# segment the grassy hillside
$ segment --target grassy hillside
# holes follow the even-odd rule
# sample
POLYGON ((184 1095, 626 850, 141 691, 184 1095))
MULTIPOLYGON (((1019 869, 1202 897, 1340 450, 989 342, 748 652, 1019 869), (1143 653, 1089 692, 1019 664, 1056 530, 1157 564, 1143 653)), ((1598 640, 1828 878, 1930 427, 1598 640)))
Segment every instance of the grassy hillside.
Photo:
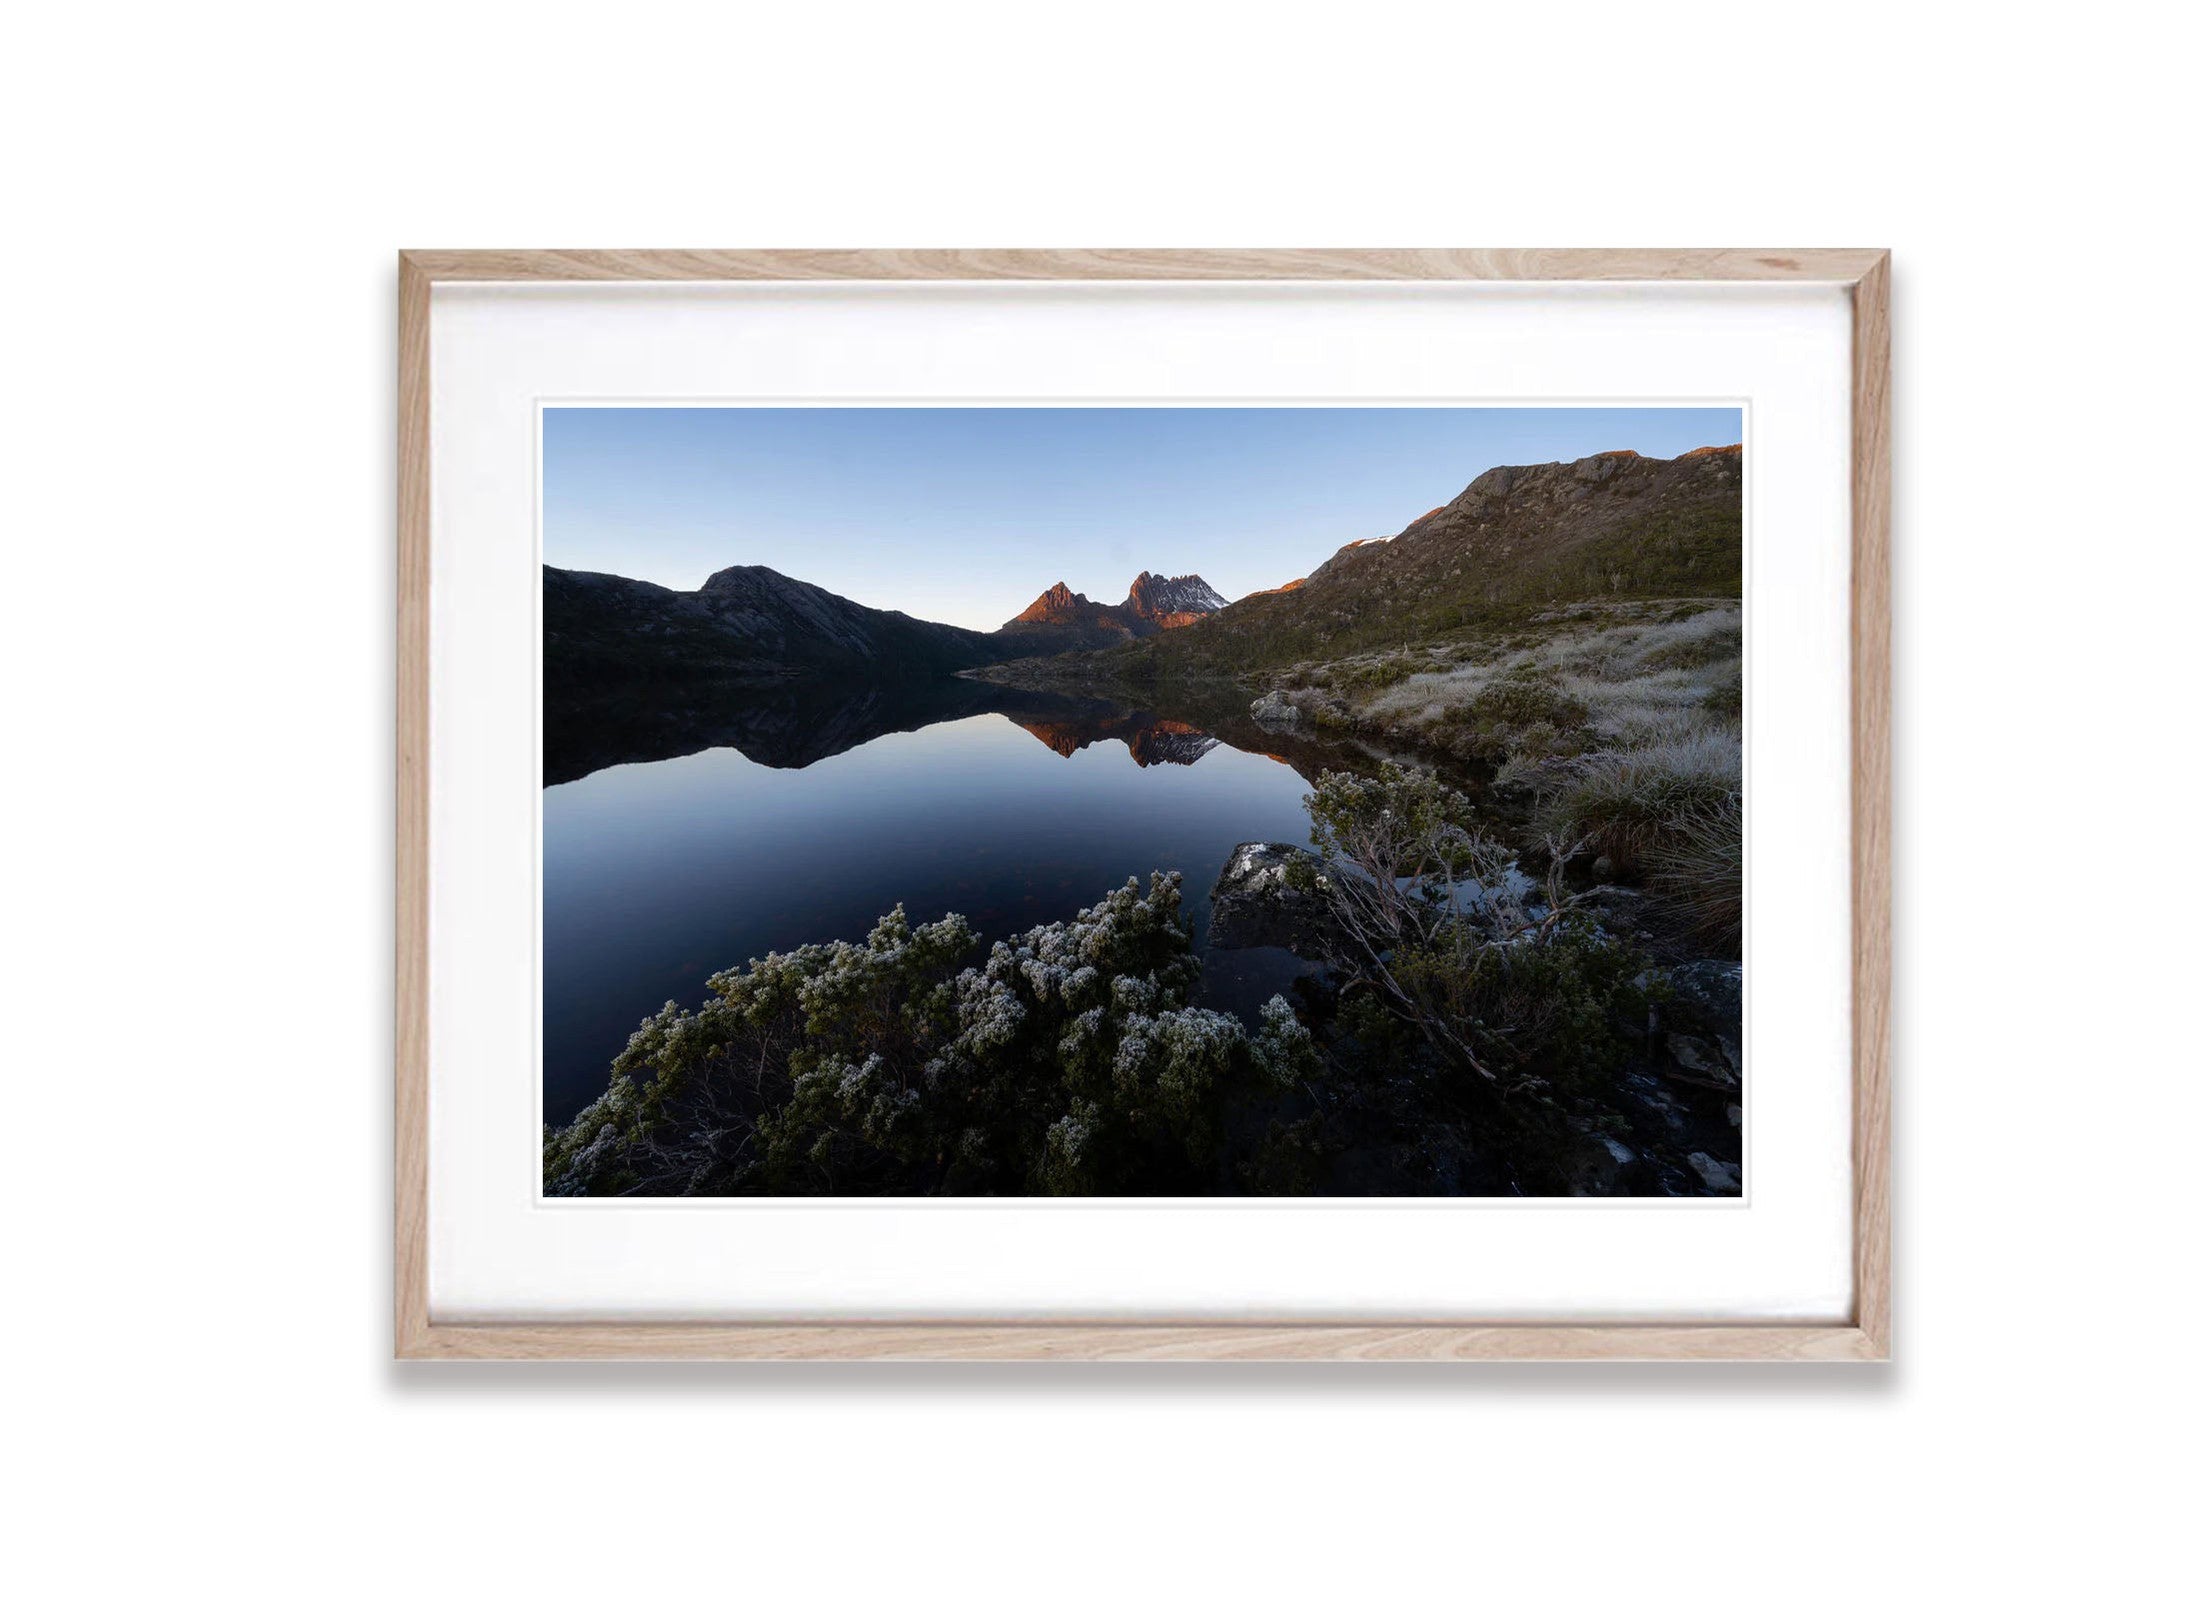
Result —
POLYGON ((1433 641, 1516 622, 1556 605, 1590 601, 1739 597, 1741 584, 1742 466, 1740 446, 1699 450, 1669 462, 1617 451, 1569 463, 1492 469, 1454 499, 1388 539, 1351 544, 1297 586, 1249 597, 1197 625, 1109 651, 1108 667, 1127 676, 1241 675, 1254 670, 1433 641))

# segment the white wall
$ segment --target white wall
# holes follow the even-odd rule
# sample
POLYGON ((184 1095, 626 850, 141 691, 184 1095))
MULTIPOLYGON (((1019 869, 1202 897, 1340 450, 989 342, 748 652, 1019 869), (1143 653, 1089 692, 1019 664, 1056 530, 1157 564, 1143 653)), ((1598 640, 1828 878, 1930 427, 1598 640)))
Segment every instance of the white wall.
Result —
POLYGON ((834 1591, 934 1583, 1028 1593, 1267 1589, 1829 1593, 1877 1583, 2122 1586, 2163 1545, 2188 1402, 2186 1176, 2191 1133, 2189 686, 2194 519, 2189 262, 2168 247, 2190 210, 2183 18, 2115 2, 2025 19, 1912 5, 1451 7, 658 5, 36 8, 10 25, 5 538, 10 1112, 0 1165, 12 1192, 14 1554, 54 1563, 26 1592, 145 1591, 198 1574, 227 1591, 834 1591), (386 1360, 393 253, 400 245, 995 244, 1890 244, 1897 252, 1900 681, 1899 1362, 1889 1370, 404 1370, 386 1360))

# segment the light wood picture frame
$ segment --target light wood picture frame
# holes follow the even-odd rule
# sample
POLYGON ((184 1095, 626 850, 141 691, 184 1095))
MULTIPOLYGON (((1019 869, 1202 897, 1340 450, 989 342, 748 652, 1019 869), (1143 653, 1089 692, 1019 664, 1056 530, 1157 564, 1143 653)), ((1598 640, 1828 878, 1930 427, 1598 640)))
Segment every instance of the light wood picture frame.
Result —
POLYGON ((394 1352, 401 1359, 1489 1360, 1883 1360, 1890 1354, 1889 1035, 1891 956, 1889 253, 1877 249, 1715 250, 1469 249, 1001 250, 409 250, 399 256, 394 1352), (1556 1322, 849 1321, 452 1323, 429 1315, 429 620, 431 608, 430 296, 436 284, 775 281, 1382 282, 1438 281, 1799 283, 1843 288, 1852 306, 1850 721, 1853 1300, 1848 1316, 1829 1322, 1562 1323, 1556 1322))

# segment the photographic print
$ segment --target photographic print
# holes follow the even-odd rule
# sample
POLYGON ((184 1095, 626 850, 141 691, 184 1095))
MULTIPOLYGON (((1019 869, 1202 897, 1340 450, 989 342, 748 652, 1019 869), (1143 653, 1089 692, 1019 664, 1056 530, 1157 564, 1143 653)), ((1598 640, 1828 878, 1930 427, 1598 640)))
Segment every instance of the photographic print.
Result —
POLYGON ((1743 411, 1731 406, 573 406, 542 407, 542 1194, 555 1200, 907 1198, 1729 1198, 1742 1194, 1743 411))

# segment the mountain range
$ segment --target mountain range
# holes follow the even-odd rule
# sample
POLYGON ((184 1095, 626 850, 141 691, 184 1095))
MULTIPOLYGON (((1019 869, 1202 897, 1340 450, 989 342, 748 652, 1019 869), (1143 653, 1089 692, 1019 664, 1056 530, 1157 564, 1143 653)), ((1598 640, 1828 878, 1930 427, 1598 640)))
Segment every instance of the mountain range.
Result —
POLYGON ((1312 573, 1230 604, 1200 577, 1139 573, 1121 604, 1100 604, 1058 582, 991 634, 870 608, 762 566, 728 566, 691 593, 619 576, 543 568, 545 686, 565 698, 716 679, 941 677, 1022 657, 1105 650, 1110 668, 1138 675, 1204 675, 1408 643, 1581 600, 1738 596, 1741 578, 1741 446, 1703 447, 1668 461, 1615 450, 1567 463, 1495 467, 1394 535, 1350 541, 1312 573))
POLYGON ((720 677, 860 677, 889 673, 937 676, 1018 657, 1100 648, 1195 623, 1226 606, 1221 596, 1196 575, 1168 578, 1141 571, 1120 605, 1100 605, 1058 583, 998 631, 985 633, 867 607, 763 566, 725 567, 691 593, 617 575, 543 568, 544 681, 553 689, 596 693, 642 684, 720 677))

